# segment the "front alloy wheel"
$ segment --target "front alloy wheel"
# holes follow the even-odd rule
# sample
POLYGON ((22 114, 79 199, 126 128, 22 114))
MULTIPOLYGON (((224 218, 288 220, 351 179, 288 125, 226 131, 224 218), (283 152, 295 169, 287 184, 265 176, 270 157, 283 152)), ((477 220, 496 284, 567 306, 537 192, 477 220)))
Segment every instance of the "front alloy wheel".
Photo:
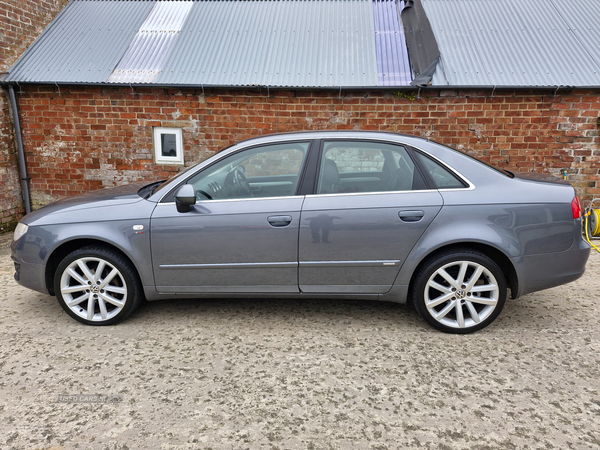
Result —
POLYGON ((421 316, 436 328, 444 332, 465 334, 484 328, 496 318, 504 306, 507 288, 505 277, 497 265, 486 256, 478 252, 466 250, 465 251, 448 253, 426 264, 417 276, 415 305, 421 316))
POLYGON ((61 305, 66 312, 80 322, 93 325, 104 325, 113 324, 125 318, 139 305, 141 292, 136 273, 132 270, 131 266, 123 257, 108 249, 87 247, 73 252, 62 261, 57 270, 55 280, 55 291, 61 305))

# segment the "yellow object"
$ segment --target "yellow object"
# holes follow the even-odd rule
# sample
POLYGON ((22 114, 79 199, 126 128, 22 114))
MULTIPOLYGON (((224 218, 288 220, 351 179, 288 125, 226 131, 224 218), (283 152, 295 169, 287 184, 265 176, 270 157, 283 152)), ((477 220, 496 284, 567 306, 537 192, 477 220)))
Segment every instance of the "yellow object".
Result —
POLYGON ((593 204, 596 199, 594 199, 590 204, 584 216, 585 218, 585 223, 584 223, 586 238, 587 240, 593 248, 600 252, 600 249, 591 242, 591 237, 596 237, 600 236, 600 210, 592 208, 593 204), (592 231, 592 226, 595 228, 592 231))
POLYGON ((600 210, 596 209, 592 209, 589 213, 591 215, 593 214, 595 218, 595 227, 593 231, 592 232, 592 237, 596 237, 600 236, 600 210))

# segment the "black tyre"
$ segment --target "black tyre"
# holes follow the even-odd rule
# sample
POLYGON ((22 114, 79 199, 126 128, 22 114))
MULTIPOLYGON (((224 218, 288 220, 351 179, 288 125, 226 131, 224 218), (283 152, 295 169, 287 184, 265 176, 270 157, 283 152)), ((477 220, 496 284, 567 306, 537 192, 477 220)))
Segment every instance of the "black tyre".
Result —
POLYGON ((90 325, 110 325, 115 324, 126 318, 139 306, 143 299, 142 287, 137 274, 129 261, 117 252, 102 247, 90 246, 74 251, 64 258, 57 268, 54 279, 54 289, 59 302, 64 310, 72 317, 80 322, 90 325))
POLYGON ((411 293, 412 300, 419 314, 433 327, 446 333, 461 334, 471 333, 486 327, 497 318, 504 306, 507 294, 507 284, 504 274, 495 262, 480 252, 466 249, 446 252, 426 261, 415 275, 413 287, 411 293))

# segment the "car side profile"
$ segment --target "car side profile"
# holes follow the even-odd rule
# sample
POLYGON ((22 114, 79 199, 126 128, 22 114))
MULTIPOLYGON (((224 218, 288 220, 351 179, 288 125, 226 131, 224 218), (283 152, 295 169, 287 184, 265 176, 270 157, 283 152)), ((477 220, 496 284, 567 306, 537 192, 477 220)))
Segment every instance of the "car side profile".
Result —
POLYGON ((581 211, 575 190, 566 182, 551 175, 503 172, 453 149, 425 139, 390 133, 368 132, 308 132, 264 136, 240 142, 168 180, 106 189, 59 201, 26 215, 18 224, 12 246, 16 282, 33 290, 56 296, 62 307, 72 318, 89 325, 112 325, 128 317, 144 300, 204 297, 300 297, 378 300, 414 304, 420 315, 436 329, 451 333, 468 333, 487 327, 500 313, 510 292, 511 298, 570 282, 583 275, 591 247, 581 236, 581 211))

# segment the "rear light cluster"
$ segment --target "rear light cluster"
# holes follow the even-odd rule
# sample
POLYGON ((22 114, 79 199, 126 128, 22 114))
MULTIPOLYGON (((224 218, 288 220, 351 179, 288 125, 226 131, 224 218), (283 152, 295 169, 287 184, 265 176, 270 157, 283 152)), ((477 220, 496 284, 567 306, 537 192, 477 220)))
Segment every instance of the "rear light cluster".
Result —
POLYGON ((577 195, 575 195, 575 196, 571 203, 573 218, 573 219, 577 219, 581 218, 582 209, 581 208, 577 195))

